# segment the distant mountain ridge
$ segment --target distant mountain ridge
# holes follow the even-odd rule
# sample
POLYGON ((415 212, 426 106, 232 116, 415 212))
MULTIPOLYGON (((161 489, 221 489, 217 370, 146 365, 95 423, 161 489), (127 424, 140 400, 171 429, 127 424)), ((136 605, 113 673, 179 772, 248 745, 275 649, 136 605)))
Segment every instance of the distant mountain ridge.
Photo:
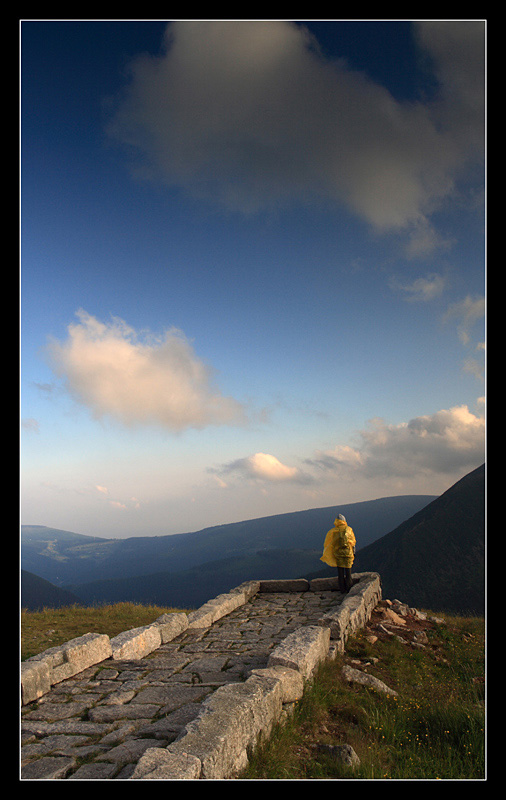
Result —
MULTIPOLYGON (((208 562, 226 559, 240 559, 267 550, 305 550, 315 554, 322 549, 325 533, 332 526, 336 513, 344 513, 356 528, 360 546, 364 546, 385 534, 433 500, 435 496, 423 495, 412 495, 386 498, 318 509, 313 509, 216 526, 191 533, 152 537, 132 537, 125 539, 102 539, 40 526, 21 526, 21 567, 59 586, 85 584, 93 581, 131 578, 162 572, 178 573, 196 568, 208 562)), ((309 569, 319 563, 310 561, 309 569)))
MULTIPOLYGON (((357 551, 353 572, 374 571, 380 573, 384 596, 399 599, 415 607, 458 613, 483 615, 485 602, 484 571, 484 538, 485 469, 484 465, 462 479, 441 496, 434 499, 386 534, 357 551)), ((140 602, 149 597, 151 601, 189 606, 197 605, 253 576, 258 579, 304 577, 309 578, 336 574, 336 570, 323 565, 319 560, 322 541, 316 549, 267 549, 237 557, 208 562, 178 573, 160 573, 123 580, 98 581, 70 588, 88 603, 103 600, 114 602, 123 599, 140 602)))
POLYGON ((485 605, 485 464, 467 475, 440 496, 405 496, 280 515, 213 527, 195 533, 121 540, 101 539, 39 526, 22 526, 23 569, 29 562, 56 574, 73 597, 78 596, 81 603, 133 601, 185 608, 194 607, 246 580, 334 575, 336 571, 320 563, 324 536, 337 513, 344 513, 357 533, 358 545, 353 571, 376 571, 381 575, 384 596, 400 599, 410 605, 455 613, 483 614, 485 605), (125 569, 122 577, 111 575, 113 565, 125 569), (69 581, 67 575, 81 575, 81 580, 69 581))

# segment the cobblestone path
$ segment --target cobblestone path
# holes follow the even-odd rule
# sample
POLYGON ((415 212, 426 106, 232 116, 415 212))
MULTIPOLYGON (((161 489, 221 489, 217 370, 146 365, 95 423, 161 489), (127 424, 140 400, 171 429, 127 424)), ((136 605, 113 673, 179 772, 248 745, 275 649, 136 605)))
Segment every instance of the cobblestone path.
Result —
POLYGON ((50 692, 22 710, 21 733, 21 779, 128 779, 146 749, 166 746, 175 739, 187 723, 197 716, 205 698, 222 684, 246 680, 252 669, 266 667, 271 650, 290 633, 301 626, 314 624, 331 608, 339 604, 343 597, 339 592, 307 592, 297 593, 258 593, 247 602, 206 629, 188 628, 176 638, 140 660, 130 661, 106 660, 52 687, 50 692))

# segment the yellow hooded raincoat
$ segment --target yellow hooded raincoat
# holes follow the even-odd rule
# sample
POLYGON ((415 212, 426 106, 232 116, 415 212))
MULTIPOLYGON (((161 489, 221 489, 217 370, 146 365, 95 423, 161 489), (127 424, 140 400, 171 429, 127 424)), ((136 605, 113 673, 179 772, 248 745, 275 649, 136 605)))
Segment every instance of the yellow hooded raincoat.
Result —
POLYGON ((336 518, 333 528, 326 535, 323 554, 320 560, 333 567, 338 567, 351 568, 354 560, 354 549, 356 542, 355 536, 351 527, 343 520, 336 518))

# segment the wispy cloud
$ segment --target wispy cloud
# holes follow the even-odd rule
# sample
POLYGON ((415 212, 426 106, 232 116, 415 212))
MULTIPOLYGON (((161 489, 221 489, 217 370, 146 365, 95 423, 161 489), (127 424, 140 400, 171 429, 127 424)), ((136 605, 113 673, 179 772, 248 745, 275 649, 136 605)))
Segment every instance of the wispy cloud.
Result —
POLYGON ((214 384, 212 370, 197 357, 190 343, 180 331, 172 329, 159 338, 145 332, 139 334, 121 320, 115 318, 107 325, 83 311, 77 313, 79 322, 68 326, 68 338, 63 342, 51 341, 47 349, 51 365, 56 374, 63 378, 70 393, 91 411, 96 418, 110 417, 128 426, 155 425, 176 432, 189 428, 202 428, 212 425, 245 423, 245 415, 243 406, 232 398, 223 396, 214 384))
POLYGON ((385 87, 340 61, 325 60, 306 28, 284 21, 182 21, 169 24, 160 57, 142 55, 130 65, 130 82, 117 102, 108 127, 109 134, 136 154, 135 175, 166 183, 247 213, 288 203, 324 198, 344 205, 379 231, 411 230, 413 255, 439 243, 430 221, 432 213, 454 192, 456 182, 468 161, 481 157, 483 142, 484 76, 484 24, 472 21, 422 22, 413 24, 415 38, 438 83, 437 95, 429 101, 398 102, 385 87))
POLYGON ((390 279, 390 286, 393 290, 401 293, 406 301, 411 302, 427 302, 441 296, 445 288, 446 282, 443 276, 434 273, 422 278, 418 278, 408 284, 400 282, 395 278, 390 279))
POLYGON ((127 499, 123 499, 111 498, 108 487, 96 485, 95 490, 107 500, 107 504, 110 508, 122 511, 131 511, 140 509, 141 505, 139 501, 136 497, 131 497, 127 499))
POLYGON ((121 510, 126 510, 127 506, 123 503, 119 501, 115 501, 111 500, 109 504, 110 504, 111 507, 121 510))
POLYGON ((39 433, 40 428, 38 420, 31 418, 26 418, 21 421, 21 425, 23 429, 29 432, 35 433, 39 433))
POLYGON ((94 489, 101 495, 107 498, 107 504, 109 507, 123 511, 140 509, 141 505, 139 501, 136 497, 131 497, 126 500, 122 500, 110 498, 110 492, 108 488, 97 484, 94 489))
POLYGON ((468 296, 462 301, 456 302, 449 307, 444 317, 444 321, 456 320, 457 324, 458 335, 463 344, 469 344, 471 331, 476 323, 485 317, 485 297, 474 297, 468 296))

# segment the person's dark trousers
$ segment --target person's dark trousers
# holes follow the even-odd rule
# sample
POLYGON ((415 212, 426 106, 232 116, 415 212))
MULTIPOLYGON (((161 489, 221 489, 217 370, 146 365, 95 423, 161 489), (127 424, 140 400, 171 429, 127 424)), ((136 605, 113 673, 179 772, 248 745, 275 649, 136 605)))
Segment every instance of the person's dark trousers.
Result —
POLYGON ((338 567, 338 585, 339 591, 343 593, 347 593, 350 589, 352 585, 351 568, 346 568, 338 567))

